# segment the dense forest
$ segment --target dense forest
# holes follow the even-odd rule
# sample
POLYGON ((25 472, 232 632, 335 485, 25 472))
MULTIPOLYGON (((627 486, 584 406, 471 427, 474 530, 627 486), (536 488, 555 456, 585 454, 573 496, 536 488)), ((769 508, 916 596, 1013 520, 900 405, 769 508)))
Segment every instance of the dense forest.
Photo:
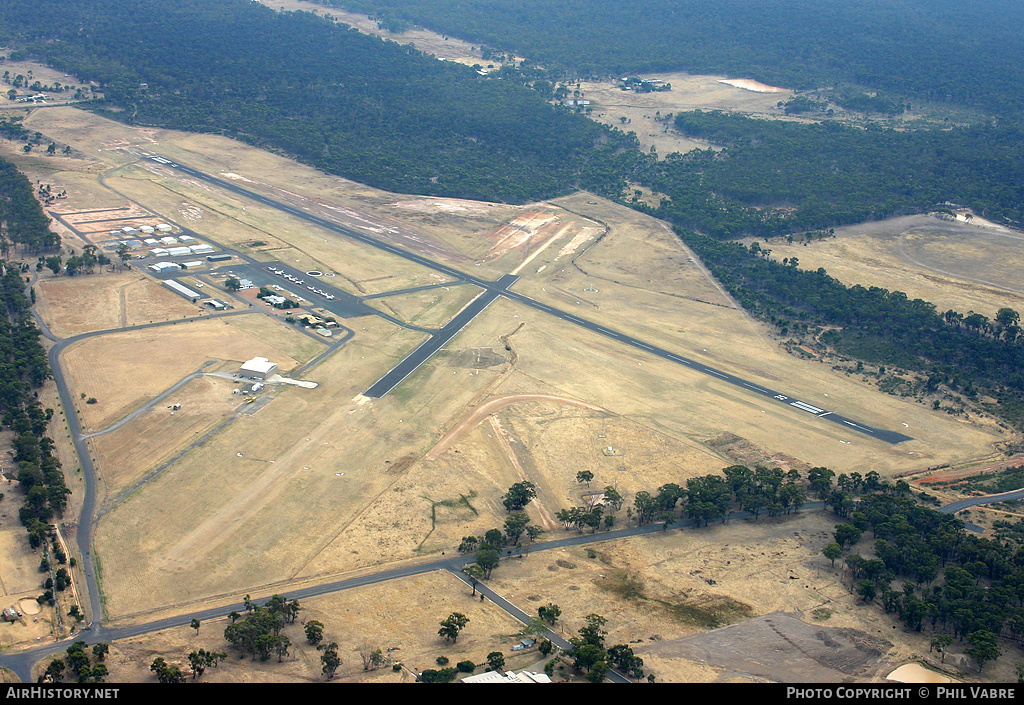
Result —
MULTIPOLYGON (((14 249, 29 254, 34 254, 51 250, 59 246, 59 237, 49 229, 49 220, 34 197, 32 185, 17 169, 15 165, 5 160, 0 160, 0 258, 6 258, 14 249)), ((16 123, 8 123, 0 120, 0 135, 6 123, 12 132, 16 128, 24 130, 16 123)), ((11 136, 23 136, 19 133, 11 136)))
POLYGON ((770 236, 925 211, 947 202, 970 205, 975 211, 991 219, 1024 222, 1024 129, 1018 124, 985 124, 945 129, 894 130, 879 127, 867 130, 832 122, 806 123, 753 119, 731 113, 694 111, 675 116, 674 125, 680 132, 725 146, 724 152, 696 151, 652 163, 636 178, 669 197, 656 214, 676 223, 724 238, 748 235, 770 236))
MULTIPOLYGON (((69 491, 66 486, 59 461, 54 454, 54 442, 45 434, 53 410, 43 409, 34 393, 51 374, 46 355, 31 313, 31 300, 25 293, 26 284, 22 277, 23 266, 3 259, 0 264, 0 423, 4 429, 14 433, 12 444, 18 469, 17 478, 26 495, 26 500, 19 512, 19 518, 28 531, 31 544, 35 547, 44 542, 49 533, 49 523, 65 508, 69 491)), ((47 221, 27 179, 8 162, 0 159, 0 230, 9 243, 35 243, 48 232, 45 225, 47 221)))
POLYGON ((554 109, 539 94, 513 82, 485 81, 470 67, 429 58, 409 47, 363 35, 310 13, 280 13, 248 0, 94 0, 85 4, 59 0, 11 0, 0 5, 0 38, 22 49, 16 56, 36 57, 83 80, 99 82, 107 99, 93 107, 114 118, 141 124, 220 133, 293 156, 326 171, 389 190, 520 203, 585 188, 611 195, 621 192, 621 177, 600 166, 605 155, 635 147, 635 139, 601 126, 567 110, 554 109))
POLYGON ((613 2, 580 2, 576 0, 316 0, 321 4, 376 16, 381 26, 400 31, 415 24, 492 48, 517 53, 547 67, 573 75, 620 76, 626 73, 676 71, 749 77, 796 90, 848 84, 930 100, 953 102, 1013 116, 1024 104, 1019 87, 1024 79, 1024 41, 1018 29, 1024 25, 1024 6, 1016 0, 973 0, 969 5, 953 0, 770 0, 751 2, 747 0, 620 0, 613 2))

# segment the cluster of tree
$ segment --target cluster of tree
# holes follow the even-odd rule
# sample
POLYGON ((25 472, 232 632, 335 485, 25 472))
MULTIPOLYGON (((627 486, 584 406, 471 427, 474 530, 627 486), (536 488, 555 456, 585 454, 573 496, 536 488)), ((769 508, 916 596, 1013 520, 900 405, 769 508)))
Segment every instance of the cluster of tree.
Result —
MULTIPOLYGON (((337 670, 343 662, 338 653, 339 646, 337 642, 325 641, 323 624, 317 620, 310 620, 304 623, 304 634, 308 643, 321 652, 322 673, 328 681, 334 678, 337 670)), ((369 671, 376 670, 389 661, 380 648, 372 647, 366 643, 360 651, 364 666, 364 670, 369 671)))
POLYGON ((465 567, 463 571, 470 580, 475 594, 476 585, 480 580, 489 578, 492 572, 499 564, 503 548, 510 551, 521 546, 521 540, 524 535, 534 542, 543 532, 543 528, 530 523, 529 515, 523 510, 536 495, 536 488, 532 483, 525 481, 511 486, 502 498, 502 502, 509 514, 506 518, 503 527, 490 529, 481 536, 472 535, 463 537, 459 547, 460 552, 466 554, 473 553, 475 562, 465 567))
POLYGON ((595 683, 601 682, 610 670, 614 668, 636 680, 644 678, 643 660, 635 654, 629 646, 621 644, 606 648, 605 641, 607 633, 604 629, 608 619, 596 614, 590 614, 585 618, 586 624, 578 630, 578 636, 569 639, 571 646, 565 655, 572 660, 573 669, 578 673, 583 673, 586 680, 595 683))
POLYGON ((222 652, 214 652, 201 649, 191 651, 188 655, 188 660, 192 675, 193 680, 200 678, 204 673, 206 669, 212 666, 217 667, 221 661, 227 658, 227 654, 222 652))
MULTIPOLYGON (((7 258, 10 250, 16 247, 27 253, 34 254, 59 248, 60 237, 49 229, 49 219, 43 212, 39 202, 35 199, 31 182, 10 162, 0 159, 0 240, 0 257, 7 258)), ((22 129, 18 123, 4 120, 0 127, 0 131, 7 130, 18 131, 22 129)))
POLYGON ((1024 130, 1019 123, 1010 121, 943 129, 898 130, 874 126, 866 130, 833 122, 811 123, 755 119, 719 112, 692 111, 675 115, 674 126, 685 134, 726 146, 724 152, 698 151, 647 164, 636 178, 669 197, 656 212, 679 225, 696 228, 717 237, 733 237, 743 234, 771 236, 927 210, 947 201, 966 204, 989 217, 1024 221, 1021 181, 1024 176, 1024 130))
MULTIPOLYGON (((45 267, 49 269, 56 275, 63 273, 70 277, 76 276, 80 274, 91 274, 95 272, 97 267, 101 268, 111 264, 110 258, 98 250, 97 246, 90 244, 85 244, 80 254, 71 253, 67 260, 63 261, 60 254, 51 255, 39 258, 36 265, 36 270, 40 271, 45 267)), ((122 264, 130 258, 127 245, 122 245, 119 249, 119 258, 122 264)))
POLYGON ((13 117, 5 116, 0 118, 0 135, 10 140, 19 139, 26 140, 31 133, 22 125, 23 116, 15 116, 13 117))
MULTIPOLYGON (((272 304, 275 308, 287 310, 287 309, 298 308, 299 306, 298 302, 284 297, 285 298, 284 302, 272 304)), ((264 299, 269 296, 274 296, 275 292, 267 287, 261 286, 256 298, 264 299)), ((236 282, 239 280, 230 278, 224 282, 227 287, 228 282, 232 279, 236 282)), ((238 289, 230 289, 234 291, 238 289)))
POLYGON ((381 13, 501 51, 526 56, 547 67, 581 75, 622 76, 640 72, 686 71, 693 73, 748 76, 775 85, 804 90, 824 85, 849 84, 933 100, 972 105, 1010 115, 1020 109, 1022 97, 1013 90, 1024 78, 1024 50, 1011 27, 1024 24, 1024 8, 1013 0, 978 0, 967 13, 953 0, 908 0, 898 3, 879 3, 872 0, 790 0, 785 3, 750 3, 743 0, 721 0, 710 13, 704 0, 626 0, 581 3, 570 0, 518 0, 496 3, 491 0, 316 0, 321 4, 369 14, 381 13), (587 41, 565 41, 567 30, 587 41))
POLYGON ((34 392, 51 374, 44 349, 39 340, 39 332, 30 315, 31 300, 25 294, 20 267, 4 261, 0 263, 4 275, 0 279, 0 303, 3 313, 0 317, 0 424, 15 434, 12 443, 15 461, 18 465, 18 482, 27 495, 18 517, 27 530, 32 548, 40 547, 51 533, 50 522, 65 509, 70 491, 66 486, 60 463, 55 454, 55 443, 46 434, 48 421, 53 417, 53 409, 43 409, 34 392))
MULTIPOLYGON (((1000 656, 999 637, 1021 642, 1024 636, 1024 546, 1016 539, 979 537, 965 531, 962 520, 920 505, 899 493, 863 495, 848 516, 848 523, 835 527, 835 546, 845 549, 859 542, 863 533, 871 532, 873 559, 852 552, 844 560, 852 588, 864 602, 878 604, 888 613, 895 614, 909 630, 936 632, 933 646, 942 650, 956 639, 968 644, 967 653, 983 667, 985 662, 1000 656)), ((838 558, 833 547, 826 557, 838 558)))
MULTIPOLYGON (((681 514, 698 526, 707 524, 714 520, 723 521, 730 512, 736 510, 746 511, 756 519, 763 512, 777 516, 799 510, 807 500, 807 492, 800 480, 799 470, 784 471, 779 468, 756 467, 752 470, 743 464, 724 468, 723 475, 708 475, 687 479, 684 487, 674 483, 664 484, 654 493, 643 490, 637 492, 628 514, 636 519, 639 526, 657 521, 668 524, 678 520, 677 505, 681 514)), ((809 481, 813 478, 817 468, 809 474, 809 481)))
POLYGON ((280 632, 284 626, 294 622, 300 609, 297 599, 290 601, 279 595, 273 595, 265 605, 259 606, 246 599, 247 616, 239 621, 241 615, 234 611, 231 616, 233 622, 225 629, 224 638, 237 649, 242 657, 248 653, 254 660, 257 656, 264 662, 272 655, 277 655, 279 663, 291 648, 291 640, 280 632))
POLYGON ((39 678, 39 682, 48 683, 59 683, 63 681, 68 671, 74 674, 77 683, 103 683, 108 675, 108 670, 104 662, 109 650, 109 645, 105 643, 97 643, 91 648, 92 660, 86 650, 86 643, 82 641, 76 641, 67 649, 63 658, 58 657, 51 661, 44 672, 39 678))

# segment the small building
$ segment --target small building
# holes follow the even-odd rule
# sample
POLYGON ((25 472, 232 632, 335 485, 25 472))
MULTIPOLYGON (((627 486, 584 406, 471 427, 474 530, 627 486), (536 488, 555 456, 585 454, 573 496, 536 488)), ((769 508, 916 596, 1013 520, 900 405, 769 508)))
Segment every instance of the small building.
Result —
POLYGON ((214 262, 222 261, 226 261, 232 259, 232 255, 228 254, 219 254, 215 255, 211 255, 206 257, 207 261, 214 262))
POLYGON ((261 357, 256 357, 242 364, 238 375, 251 379, 263 381, 272 375, 275 374, 278 368, 277 364, 270 362, 267 358, 261 357))
POLYGON ((182 269, 193 269, 206 265, 202 260, 194 260, 196 261, 181 262, 180 265, 182 269))
POLYGON ((462 683, 552 683, 551 679, 546 674, 527 671, 523 671, 518 673, 512 672, 501 673, 496 671, 488 671, 483 673, 466 677, 461 680, 462 683))
POLYGON ((176 292, 188 298, 194 302, 203 297, 203 295, 187 287, 172 279, 163 280, 164 285, 176 292))
POLYGON ((137 230, 133 227, 123 227, 121 230, 122 233, 131 235, 137 233, 137 230))
POLYGON ((174 229, 170 225, 164 224, 159 224, 155 226, 157 231, 165 233, 170 232, 174 229))
POLYGON ((171 245, 178 244, 178 239, 171 236, 161 237, 160 240, 161 244, 167 245, 171 245))
POLYGON ((155 248, 150 251, 152 255, 157 257, 168 256, 169 254, 168 250, 164 248, 155 248))
POLYGON ((191 243, 195 241, 194 237, 187 235, 179 235, 177 239, 182 243, 191 243))
POLYGON ((272 306, 279 306, 284 304, 286 300, 283 296, 272 295, 268 295, 263 297, 264 302, 272 306))
POLYGON ((205 244, 201 244, 199 245, 194 245, 190 246, 190 249, 193 254, 204 254, 209 253, 214 251, 214 249, 211 245, 205 244))
POLYGON ((142 241, 147 245, 150 246, 156 246, 160 244, 159 242, 160 241, 155 238, 147 238, 142 241))
POLYGON ((159 274, 168 271, 176 271, 182 269, 178 264, 170 262, 159 262, 149 266, 150 269, 159 274))
POLYGON ((218 311, 228 310, 231 307, 226 303, 217 299, 211 299, 203 303, 218 311))
POLYGON ((179 247, 172 247, 168 248, 168 252, 170 256, 185 256, 193 254, 188 247, 181 246, 179 247))

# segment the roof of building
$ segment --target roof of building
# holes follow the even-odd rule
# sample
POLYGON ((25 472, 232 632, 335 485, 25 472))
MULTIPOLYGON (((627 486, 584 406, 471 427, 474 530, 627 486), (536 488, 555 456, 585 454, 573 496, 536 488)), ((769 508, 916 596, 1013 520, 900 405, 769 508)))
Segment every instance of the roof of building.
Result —
POLYGON ((202 298, 202 294, 188 288, 176 281, 169 279, 162 282, 167 286, 173 290, 186 296, 192 299, 197 299, 202 298))
POLYGON ((553 681, 545 674, 527 671, 523 671, 518 673, 508 672, 503 674, 495 671, 489 671, 480 674, 466 677, 460 681, 464 683, 549 683, 553 681))
POLYGON ((261 357, 256 357, 245 362, 241 367, 241 370, 265 373, 271 372, 277 367, 276 363, 270 362, 267 358, 261 357))

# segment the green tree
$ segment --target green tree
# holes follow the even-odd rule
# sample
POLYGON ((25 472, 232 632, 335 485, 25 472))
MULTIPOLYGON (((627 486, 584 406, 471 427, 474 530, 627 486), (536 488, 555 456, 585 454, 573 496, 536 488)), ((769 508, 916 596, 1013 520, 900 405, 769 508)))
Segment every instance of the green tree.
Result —
POLYGON ((440 623, 440 628, 437 633, 447 641, 455 643, 459 635, 469 622, 469 618, 458 612, 453 612, 440 623))
POLYGON ((966 639, 971 646, 964 651, 979 663, 979 673, 982 669, 987 661, 999 659, 1001 652, 997 642, 997 636, 991 632, 986 630, 978 630, 967 635, 966 639))
POLYGON ((505 659, 502 653, 497 651, 487 654, 487 660, 489 669, 495 671, 501 671, 505 665, 505 659))
POLYGON ((520 537, 529 523, 529 516, 524 512, 514 512, 505 518, 504 526, 505 534, 513 545, 518 545, 520 537))
POLYGON ((321 656, 322 668, 322 672, 327 680, 332 680, 335 675, 337 670, 342 664, 342 660, 338 654, 339 645, 335 642, 322 647, 323 652, 321 656))
POLYGON ((576 477, 576 483, 586 483, 587 487, 589 487, 591 482, 594 478, 594 473, 590 471, 585 470, 577 472, 576 477))
POLYGON ((546 623, 552 626, 556 624, 561 614, 561 610, 559 606, 553 603, 549 603, 538 608, 538 617, 546 623))
POLYGON ((527 481, 523 481, 512 485, 507 492, 502 498, 502 503, 508 512, 520 511, 531 501, 536 497, 536 490, 534 484, 527 481))
POLYGON ((304 632, 307 642, 312 646, 317 647, 323 641, 324 635, 323 633, 324 627, 322 623, 316 620, 308 620, 304 626, 304 632))
POLYGON ((834 534, 835 541, 842 547, 850 547, 861 540, 862 532, 854 526, 849 524, 840 524, 835 527, 834 534))
POLYGON ((833 542, 825 546, 822 551, 823 555, 831 561, 832 568, 834 567, 835 561, 841 557, 842 553, 842 549, 838 543, 833 542))
POLYGON ((475 562, 483 571, 483 578, 488 579, 494 569, 498 567, 500 560, 500 553, 494 549, 482 549, 475 554, 475 562))

